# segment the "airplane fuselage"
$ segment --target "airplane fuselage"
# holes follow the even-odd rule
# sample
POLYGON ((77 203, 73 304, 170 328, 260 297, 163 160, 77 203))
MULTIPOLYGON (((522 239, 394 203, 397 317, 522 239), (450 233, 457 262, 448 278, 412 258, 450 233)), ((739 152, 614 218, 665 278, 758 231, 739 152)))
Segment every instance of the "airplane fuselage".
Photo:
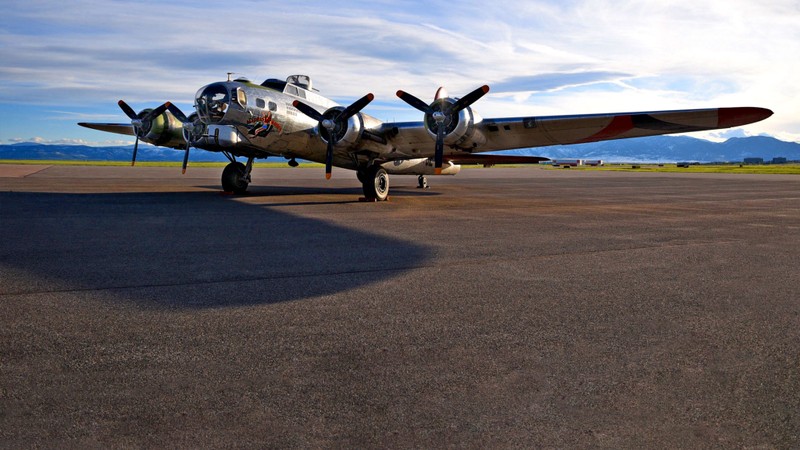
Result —
MULTIPOLYGON (((291 103, 300 100, 322 113, 331 108, 338 106, 335 102, 309 89, 277 80, 269 80, 262 85, 257 85, 245 80, 240 80, 212 83, 198 90, 194 101, 198 117, 196 132, 184 134, 192 146, 211 151, 224 151, 236 156, 263 158, 271 156, 282 156, 288 159, 297 158, 324 163, 326 147, 325 137, 320 135, 317 122, 300 112, 291 103)), ((361 113, 350 118, 347 137, 339 141, 338 146, 344 149, 360 141, 365 155, 372 151, 379 154, 386 152, 390 143, 376 139, 364 139, 364 132, 370 128, 380 127, 381 121, 365 114, 361 113)), ((358 165, 357 159, 343 151, 334 153, 334 166, 356 169, 358 165)))

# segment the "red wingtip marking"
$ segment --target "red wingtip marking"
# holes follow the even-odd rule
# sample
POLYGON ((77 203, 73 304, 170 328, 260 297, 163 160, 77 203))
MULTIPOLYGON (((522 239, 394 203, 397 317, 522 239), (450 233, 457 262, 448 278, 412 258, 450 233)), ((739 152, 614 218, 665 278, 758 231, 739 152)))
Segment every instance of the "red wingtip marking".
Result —
POLYGON ((765 108, 751 107, 738 107, 736 108, 720 108, 718 112, 718 127, 722 128, 726 128, 739 126, 760 121, 769 117, 774 113, 770 110, 765 108))

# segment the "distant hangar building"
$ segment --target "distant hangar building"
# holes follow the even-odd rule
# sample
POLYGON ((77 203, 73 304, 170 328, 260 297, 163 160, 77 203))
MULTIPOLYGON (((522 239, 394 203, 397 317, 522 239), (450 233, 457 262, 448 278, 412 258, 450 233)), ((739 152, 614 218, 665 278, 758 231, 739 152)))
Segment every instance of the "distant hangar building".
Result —
POLYGON ((556 159, 551 162, 555 166, 566 166, 570 167, 585 166, 604 166, 604 160, 595 160, 573 159, 556 159))
POLYGON ((585 162, 581 159, 556 159, 554 160, 553 161, 553 165, 556 166, 566 166, 573 167, 582 166, 585 162))

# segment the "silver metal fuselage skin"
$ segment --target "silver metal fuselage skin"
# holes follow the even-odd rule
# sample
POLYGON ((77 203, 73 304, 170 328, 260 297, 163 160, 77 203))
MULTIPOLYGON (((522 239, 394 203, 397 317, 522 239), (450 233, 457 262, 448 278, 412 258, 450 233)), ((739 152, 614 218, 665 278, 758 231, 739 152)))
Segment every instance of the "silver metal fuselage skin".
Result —
MULTIPOLYGON (((292 101, 299 100, 322 112, 338 105, 334 102, 312 91, 291 84, 287 90, 296 90, 298 96, 272 88, 241 81, 215 82, 198 90, 195 106, 199 117, 205 125, 203 133, 190 136, 192 146, 210 151, 224 151, 236 156, 262 158, 272 156, 282 156, 288 159, 297 158, 324 163, 327 144, 318 131, 318 123, 292 106, 292 101), (213 98, 209 93, 216 94, 218 102, 213 112, 206 97, 213 98), (223 89, 227 96, 220 94, 223 89)), ((391 144, 362 139, 363 130, 379 128, 382 124, 379 120, 360 112, 349 119, 350 140, 342 139, 338 145, 342 151, 334 151, 333 162, 335 166, 357 170, 359 157, 344 150, 357 142, 364 155, 375 154, 386 154, 391 152, 391 144)), ((361 163, 366 164, 366 155, 361 163)))

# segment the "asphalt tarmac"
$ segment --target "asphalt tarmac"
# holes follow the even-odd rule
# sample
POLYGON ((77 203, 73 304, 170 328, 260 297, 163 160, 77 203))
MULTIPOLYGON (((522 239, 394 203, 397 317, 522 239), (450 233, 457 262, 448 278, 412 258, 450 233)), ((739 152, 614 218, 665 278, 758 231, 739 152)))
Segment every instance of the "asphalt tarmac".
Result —
POLYGON ((326 182, 322 169, 255 169, 249 195, 236 197, 219 192, 220 169, 190 169, 184 177, 177 168, 28 166, 0 165, 0 447, 461 447, 654 448, 717 447, 798 448, 800 436, 800 176, 617 173, 533 168, 466 169, 456 177, 429 177, 431 190, 416 189, 416 177, 393 176, 390 202, 358 203, 362 191, 352 172, 338 171, 326 182))

